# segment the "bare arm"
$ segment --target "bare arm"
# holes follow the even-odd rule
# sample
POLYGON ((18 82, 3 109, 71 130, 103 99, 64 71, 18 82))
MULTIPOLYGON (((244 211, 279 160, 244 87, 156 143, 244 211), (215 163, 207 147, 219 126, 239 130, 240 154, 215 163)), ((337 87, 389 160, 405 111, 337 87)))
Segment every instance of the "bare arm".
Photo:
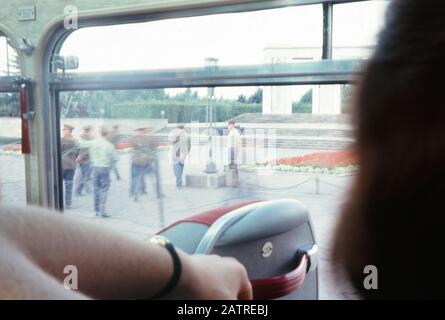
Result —
MULTIPOLYGON (((0 297, 10 297, 11 293, 16 298, 28 297, 33 298, 71 298, 76 299, 82 297, 103 298, 138 299, 148 298, 160 290, 170 279, 173 269, 172 260, 168 251, 161 247, 145 242, 130 239, 78 220, 63 217, 56 213, 36 208, 23 209, 0 207, 0 279, 0 297), (65 289, 62 284, 65 275, 63 271, 66 265, 75 265, 78 270, 78 278, 79 294, 65 289), (10 282, 4 282, 3 278, 8 278, 10 282), (17 264, 21 268, 13 268, 17 264)), ((183 268, 183 272, 180 282, 169 298, 208 299, 251 299, 251 288, 244 268, 233 259, 210 256, 191 256, 179 252, 183 268)))

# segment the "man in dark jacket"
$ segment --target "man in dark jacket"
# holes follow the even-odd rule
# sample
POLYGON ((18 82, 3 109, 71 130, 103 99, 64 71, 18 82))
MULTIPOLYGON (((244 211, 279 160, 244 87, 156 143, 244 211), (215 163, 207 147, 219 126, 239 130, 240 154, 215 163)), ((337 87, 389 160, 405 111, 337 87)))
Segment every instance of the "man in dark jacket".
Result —
POLYGON ((146 194, 145 175, 153 170, 154 168, 156 157, 155 153, 156 151, 156 146, 153 141, 153 139, 147 134, 148 128, 140 128, 135 130, 135 134, 131 141, 132 147, 133 147, 131 161, 131 177, 130 196, 135 196, 135 200, 137 200, 137 194, 146 194))
POLYGON ((72 134, 74 127, 65 123, 63 130, 63 136, 61 140, 62 162, 62 173, 63 179, 65 183, 65 208, 70 209, 72 205, 73 180, 76 168, 76 160, 79 155, 79 147, 72 134))

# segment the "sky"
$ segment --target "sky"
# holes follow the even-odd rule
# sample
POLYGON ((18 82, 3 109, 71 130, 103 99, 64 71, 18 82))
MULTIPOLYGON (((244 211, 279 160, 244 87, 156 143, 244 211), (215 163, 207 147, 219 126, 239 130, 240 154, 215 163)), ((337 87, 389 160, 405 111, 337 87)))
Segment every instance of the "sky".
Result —
MULTIPOLYGON (((0 37, 0 76, 2 75, 6 75, 7 73, 8 67, 6 61, 7 61, 7 57, 8 55, 11 60, 11 56, 14 54, 14 50, 11 46, 7 45, 7 42, 5 37, 0 37), (6 49, 8 46, 8 50, 6 49)), ((10 66, 10 72, 15 72, 18 71, 14 68, 10 66)))
MULTIPOLYGON (((65 42, 61 51, 61 55, 76 55, 80 63, 78 72, 134 70, 177 68, 204 67, 206 57, 216 57, 220 66, 264 64, 264 49, 270 47, 319 47, 320 59, 322 42, 322 5, 310 5, 241 13, 222 14, 198 17, 172 19, 142 23, 81 29, 73 33, 65 42)), ((334 46, 362 46, 375 44, 378 32, 382 27, 387 1, 377 0, 371 1, 334 5, 334 46)), ((216 95, 232 98, 242 93, 251 94, 257 88, 216 88, 216 95)), ((5 60, 0 53, 0 69, 4 69, 5 60)), ((308 88, 301 88, 294 94, 299 96, 308 88)), ((0 52, 4 52, 4 42, 0 41, 0 52)), ((203 88, 199 93, 204 95, 207 90, 203 88)), ((179 91, 174 89, 168 89, 172 93, 179 91)))

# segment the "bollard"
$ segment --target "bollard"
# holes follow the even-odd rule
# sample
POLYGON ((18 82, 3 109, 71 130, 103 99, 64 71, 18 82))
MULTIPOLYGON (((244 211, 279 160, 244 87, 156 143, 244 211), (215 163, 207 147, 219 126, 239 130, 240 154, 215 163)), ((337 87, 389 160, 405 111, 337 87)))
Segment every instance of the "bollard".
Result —
POLYGON ((239 182, 238 175, 238 168, 230 168, 230 166, 225 166, 224 170, 225 172, 225 186, 228 187, 238 187, 239 182))

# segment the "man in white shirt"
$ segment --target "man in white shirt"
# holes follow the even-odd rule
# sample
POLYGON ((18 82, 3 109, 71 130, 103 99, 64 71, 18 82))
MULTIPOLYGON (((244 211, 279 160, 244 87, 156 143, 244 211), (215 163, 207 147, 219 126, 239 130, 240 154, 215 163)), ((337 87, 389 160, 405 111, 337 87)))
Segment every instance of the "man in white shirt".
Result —
POLYGON ((228 138, 228 142, 227 144, 228 150, 229 169, 238 169, 237 165, 238 163, 237 158, 242 145, 241 137, 239 132, 236 128, 235 125, 236 124, 234 120, 230 120, 229 122, 228 120, 228 131, 229 129, 228 138))
MULTIPOLYGON (((81 196, 84 189, 86 193, 90 193, 91 173, 92 173, 89 152, 89 147, 85 148, 80 148, 80 153, 76 160, 79 165, 80 173, 78 181, 75 192, 75 196, 81 196)), ((94 139, 92 132, 92 127, 89 125, 87 125, 82 128, 83 132, 79 137, 79 146, 83 145, 94 139)))
POLYGON ((110 173, 112 165, 117 159, 117 153, 113 144, 106 139, 108 132, 107 128, 101 128, 100 137, 89 144, 90 146, 89 150, 93 174, 94 196, 94 205, 96 216, 101 216, 105 218, 110 217, 105 211, 105 205, 110 184, 110 173))

